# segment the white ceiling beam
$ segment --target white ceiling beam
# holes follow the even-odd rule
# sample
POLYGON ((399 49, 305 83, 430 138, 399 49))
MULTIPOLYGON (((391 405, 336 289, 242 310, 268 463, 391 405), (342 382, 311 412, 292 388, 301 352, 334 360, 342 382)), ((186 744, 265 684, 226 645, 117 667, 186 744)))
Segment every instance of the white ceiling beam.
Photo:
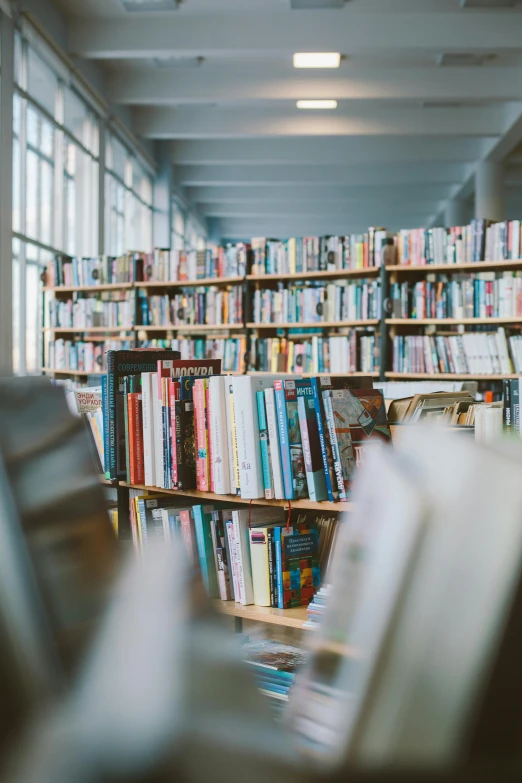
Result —
MULTIPOLYGON (((370 211, 366 217, 354 221, 349 215, 345 217, 333 216, 327 217, 322 215, 315 218, 293 218, 285 216, 270 218, 225 218, 219 220, 221 237, 247 239, 258 236, 264 236, 284 238, 295 236, 334 234, 342 235, 363 232, 371 225, 375 225, 374 215, 370 211)), ((402 228, 414 228, 426 226, 432 220, 432 214, 411 218, 406 212, 402 217, 398 217, 394 222, 390 222, 385 227, 396 232, 402 228)))
POLYGON ((175 170, 175 178, 178 184, 187 187, 203 186, 238 185, 253 187, 261 186, 300 185, 322 186, 332 184, 366 188, 388 184, 396 185, 405 184, 441 184, 454 185, 462 181, 470 167, 460 164, 445 164, 427 163, 414 166, 395 164, 376 166, 311 166, 304 167, 279 165, 273 166, 178 166, 175 170))
POLYGON ((444 202, 432 202, 428 204, 407 205, 390 203, 386 204, 359 205, 329 204, 313 204, 305 206, 298 206, 290 204, 265 204, 261 207, 247 203, 243 205, 222 204, 218 205, 203 205, 201 210, 207 218, 277 218, 283 215, 287 218, 308 218, 341 216, 346 219, 367 218, 371 215, 372 221, 380 224, 386 223, 390 220, 396 220, 405 215, 422 216, 439 212, 444 202))
POLYGON ((164 108, 136 109, 135 114, 135 128, 143 137, 155 139, 272 137, 321 135, 326 136, 394 135, 409 136, 425 135, 495 137, 503 132, 503 107, 429 108, 387 108, 353 112, 341 108, 331 111, 300 111, 293 106, 274 110, 204 107, 180 109, 164 108))
POLYGON ((232 104, 265 101, 295 101, 299 99, 376 100, 495 101, 522 100, 522 69, 513 67, 437 68, 389 68, 369 69, 343 67, 338 70, 320 73, 293 69, 290 65, 275 68, 264 63, 226 64, 208 62, 195 69, 161 69, 147 68, 123 70, 112 75, 109 81, 109 96, 112 102, 136 105, 165 105, 209 103, 232 104))
POLYGON ((169 56, 237 56, 249 58, 270 55, 289 55, 296 51, 337 51, 350 54, 367 51, 369 43, 378 51, 387 50, 474 51, 501 52, 519 48, 522 35, 522 14, 504 9, 498 13, 396 12, 366 13, 349 4, 341 11, 310 11, 299 13, 283 10, 279 13, 245 12, 194 15, 179 13, 166 16, 104 20, 103 24, 77 19, 71 25, 69 40, 71 53, 84 58, 110 59, 117 58, 145 58, 169 56))
POLYGON ((485 140, 471 137, 459 137, 451 138, 427 136, 416 138, 386 137, 331 137, 327 138, 309 137, 294 137, 263 139, 180 140, 172 142, 172 157, 174 164, 220 164, 224 165, 245 164, 276 164, 280 163, 304 165, 314 164, 335 165, 344 165, 368 163, 409 163, 420 161, 472 162, 486 153, 485 140))
POLYGON ((369 187, 321 183, 314 183, 313 188, 307 188, 298 183, 291 185, 222 186, 205 186, 186 188, 186 194, 191 203, 201 205, 206 203, 225 204, 288 202, 305 205, 318 202, 328 205, 337 202, 349 205, 357 204, 388 203, 393 200, 407 204, 435 202, 439 202, 447 198, 451 185, 424 184, 412 184, 404 185, 380 183, 369 187))

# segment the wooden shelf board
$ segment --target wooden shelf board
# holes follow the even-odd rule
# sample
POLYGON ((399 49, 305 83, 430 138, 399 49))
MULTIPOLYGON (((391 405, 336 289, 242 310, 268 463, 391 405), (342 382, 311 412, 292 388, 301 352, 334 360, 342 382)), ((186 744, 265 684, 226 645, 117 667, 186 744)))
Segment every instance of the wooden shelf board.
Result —
POLYGON ((246 327, 242 324, 220 324, 210 325, 206 324, 186 325, 145 326, 140 325, 133 327, 135 331, 160 332, 166 331, 189 332, 207 332, 231 330, 242 330, 246 327))
POLYGON ((113 290, 127 290, 132 288, 134 284, 130 282, 126 283, 117 283, 81 286, 70 286, 44 287, 44 292, 48 292, 56 294, 75 292, 91 292, 113 290))
POLYGON ((482 380, 486 381, 491 380, 516 379, 521 377, 515 373, 509 374, 463 374, 441 373, 420 373, 398 372, 385 372, 386 378, 394 379, 425 379, 433 381, 440 380, 482 380))
POLYGON ((133 284, 138 288, 171 288, 204 286, 217 285, 221 286, 225 285, 242 284, 246 278, 242 276, 230 276, 232 277, 208 278, 204 278, 195 280, 173 281, 140 281, 133 284))
POLYGON ((109 333, 126 331, 131 332, 134 330, 134 326, 126 326, 108 327, 102 326, 104 327, 42 327, 42 331, 46 331, 58 333, 109 333))
POLYGON ((70 369, 64 368, 66 369, 49 368, 43 367, 45 368, 41 368, 42 373, 48 373, 65 375, 82 376, 92 375, 97 376, 101 376, 107 373, 100 371, 83 371, 70 369))
POLYGON ((293 280, 298 281, 303 280, 338 279, 350 277, 367 277, 380 275, 380 267, 369 267, 361 269, 347 269, 328 271, 323 271, 301 272, 280 274, 250 275, 245 276, 247 280, 256 282, 271 281, 293 280))
POLYGON ((507 260, 491 261, 471 262, 455 264, 438 264, 414 265, 399 264, 386 267, 387 272, 409 272, 414 273, 445 272, 449 273, 463 271, 487 271, 497 269, 522 269, 522 258, 515 260, 507 260))
POLYGON ((509 324, 522 323, 522 316, 516 316, 512 317, 467 318, 458 319, 454 318, 444 318, 440 319, 434 318, 419 319, 407 318, 389 318, 384 321, 388 325, 405 325, 412 326, 435 325, 462 325, 493 324, 509 324))
POLYGON ((152 486, 138 485, 129 484, 125 482, 120 482, 120 486, 156 493, 197 498, 209 501, 210 500, 223 503, 244 504, 262 505, 263 506, 287 508, 308 510, 333 511, 340 512, 353 510, 353 503, 349 502, 341 502, 337 503, 325 501, 321 502, 315 502, 308 499, 290 500, 267 500, 262 498, 250 500, 234 495, 220 495, 209 492, 203 492, 195 489, 182 491, 160 488, 152 486))
POLYGON ((278 609, 253 605, 243 605, 234 601, 222 601, 215 598, 212 602, 216 609, 221 613, 230 616, 237 617, 247 620, 303 629, 303 625, 307 620, 307 616, 306 607, 301 607, 290 609, 278 609))
MULTIPOLYGON (((375 326, 379 324, 379 319, 368 319, 364 320, 338 321, 302 323, 304 322, 292 323, 256 323, 250 322, 245 325, 250 329, 288 329, 311 328, 319 329, 339 327, 371 326, 375 326)), ((306 335, 311 337, 314 335, 306 335)))
MULTIPOLYGON (((362 371, 342 373, 334 373, 326 371, 319 372, 302 373, 302 378, 308 378, 320 376, 339 377, 366 377, 379 378, 380 374, 378 371, 372 372, 362 372, 362 371)), ((291 372, 281 371, 271 372, 273 371, 255 371, 251 370, 246 373, 248 375, 274 375, 281 374, 279 375, 292 374, 291 372)))

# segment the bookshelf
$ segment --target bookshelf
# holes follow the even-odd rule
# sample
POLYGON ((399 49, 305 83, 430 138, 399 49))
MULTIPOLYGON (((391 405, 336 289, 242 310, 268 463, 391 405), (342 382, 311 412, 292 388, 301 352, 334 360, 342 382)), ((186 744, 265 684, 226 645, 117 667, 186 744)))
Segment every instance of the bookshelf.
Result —
POLYGON ((422 318, 417 319, 413 318, 388 318, 384 320, 386 324, 392 326, 426 326, 433 325, 444 326, 473 325, 502 324, 522 324, 522 316, 514 316, 512 317, 497 317, 475 318, 422 318))
POLYGON ((75 333, 88 334, 92 333, 97 334, 117 332, 131 332, 135 329, 133 325, 127 326, 119 326, 77 327, 42 327, 42 332, 51 332, 61 334, 75 333))
POLYGON ((137 325, 131 328, 137 332, 158 332, 173 331, 190 333, 223 331, 234 330, 244 330, 245 326, 242 322, 239 324, 202 324, 184 325, 180 324, 176 325, 149 326, 137 325))
MULTIPOLYGON (((351 327, 362 327, 379 326, 380 319, 362 319, 360 320, 328 321, 320 322, 296 322, 274 323, 260 323, 250 322, 246 324, 246 328, 254 330, 283 329, 313 328, 317 329, 351 327)), ((306 335, 309 337, 312 335, 306 335)))
POLYGON ((408 265, 406 264, 390 265, 386 267, 388 273, 400 273, 427 274, 435 272, 442 273, 477 272, 500 270, 499 271, 522 269, 522 259, 516 260, 482 261, 474 262, 447 264, 408 265))
POLYGON ((276 281, 293 280, 297 281, 306 280, 332 280, 350 278, 378 277, 380 272, 380 267, 367 267, 359 269, 342 269, 330 271, 319 271, 257 275, 247 275, 246 280, 257 283, 276 281))
POLYGON ((441 381, 448 380, 461 380, 498 381, 506 379, 517 379, 520 375, 513 373, 506 374, 496 373, 491 374, 455 373, 426 373, 404 372, 395 372, 387 371, 384 376, 390 380, 428 380, 432 381, 436 379, 441 381))
POLYGON ((188 280, 164 281, 139 281, 134 284, 136 288, 151 289, 187 288, 191 287, 210 286, 217 286, 240 285, 247 279, 245 276, 230 276, 215 278, 211 277, 188 280))
POLYGON ((212 604, 219 613, 242 620, 245 620, 270 624, 303 630, 311 630, 309 629, 304 629, 304 624, 307 620, 307 616, 306 607, 301 607, 290 609, 278 609, 253 605, 244 605, 231 601, 222 601, 218 599, 213 599, 212 604))
POLYGON ((101 371, 96 371, 76 370, 64 368, 59 369, 55 368, 50 368, 44 367, 42 369, 42 373, 46 374, 67 375, 75 377, 88 376, 101 376, 106 373, 101 371))

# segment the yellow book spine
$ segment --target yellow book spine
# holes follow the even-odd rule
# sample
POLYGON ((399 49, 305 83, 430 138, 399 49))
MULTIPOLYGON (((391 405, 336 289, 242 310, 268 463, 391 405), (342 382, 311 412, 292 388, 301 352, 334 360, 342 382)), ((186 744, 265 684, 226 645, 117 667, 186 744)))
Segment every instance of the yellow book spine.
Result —
POLYGON ((288 241, 289 266, 289 274, 296 274, 296 239, 291 237, 288 241))

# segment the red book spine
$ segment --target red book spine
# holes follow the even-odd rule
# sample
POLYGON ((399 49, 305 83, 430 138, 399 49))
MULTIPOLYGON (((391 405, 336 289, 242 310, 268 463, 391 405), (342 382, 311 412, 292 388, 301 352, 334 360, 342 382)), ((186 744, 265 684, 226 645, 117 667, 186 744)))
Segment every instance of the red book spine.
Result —
POLYGON ((194 404, 194 414, 196 449, 196 470, 197 488, 201 491, 209 491, 208 468, 208 459, 207 436, 205 421, 206 406, 205 403, 205 383, 204 379, 197 379, 194 384, 193 396, 194 404))
POLYGON ((139 393, 131 393, 127 396, 129 428, 129 450, 130 472, 130 484, 143 484, 145 480, 144 469, 143 435, 142 430, 142 395, 139 393))
POLYGON ((211 422, 211 407, 209 387, 208 386, 205 390, 206 400, 206 409, 205 422, 208 447, 208 471, 209 475, 210 491, 214 493, 214 481, 213 458, 213 452, 211 432, 210 422, 211 422))

